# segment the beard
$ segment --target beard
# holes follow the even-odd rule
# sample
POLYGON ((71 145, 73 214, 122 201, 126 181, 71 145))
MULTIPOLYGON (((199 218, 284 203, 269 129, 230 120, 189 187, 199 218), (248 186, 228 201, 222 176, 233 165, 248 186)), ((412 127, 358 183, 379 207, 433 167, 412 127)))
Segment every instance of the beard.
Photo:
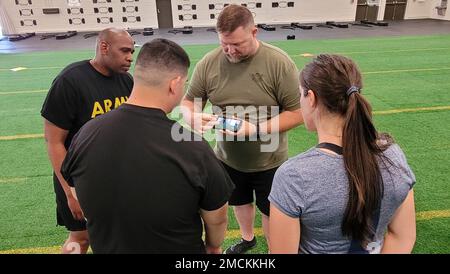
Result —
POLYGON ((239 63, 249 58, 249 55, 242 56, 240 55, 235 57, 228 54, 225 54, 226 57, 229 62, 234 64, 239 63))

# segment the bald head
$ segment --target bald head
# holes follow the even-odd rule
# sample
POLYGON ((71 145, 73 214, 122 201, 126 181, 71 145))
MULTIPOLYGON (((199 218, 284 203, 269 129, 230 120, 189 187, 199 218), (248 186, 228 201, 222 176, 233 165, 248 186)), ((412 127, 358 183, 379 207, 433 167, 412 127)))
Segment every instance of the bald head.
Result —
POLYGON ((130 67, 133 60, 132 55, 134 52, 134 42, 130 34, 126 30, 114 28, 107 28, 100 32, 97 39, 96 56, 95 60, 108 70, 108 71, 120 73, 124 73, 128 71, 130 67))
POLYGON ((115 40, 119 37, 124 37, 132 40, 132 38, 130 34, 125 30, 124 29, 112 28, 108 28, 103 30, 98 34, 97 40, 97 44, 101 44, 99 43, 103 41, 110 43, 114 43, 115 40))

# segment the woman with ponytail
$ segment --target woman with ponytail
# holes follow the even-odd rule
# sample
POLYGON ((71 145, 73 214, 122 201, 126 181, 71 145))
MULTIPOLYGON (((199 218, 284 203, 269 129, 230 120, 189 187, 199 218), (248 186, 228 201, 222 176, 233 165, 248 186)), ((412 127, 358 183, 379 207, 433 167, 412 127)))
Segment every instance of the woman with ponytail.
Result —
POLYGON ((318 145, 289 160, 277 170, 270 195, 270 225, 271 253, 410 253, 415 243, 416 229, 413 189, 415 178, 402 151, 389 135, 378 133, 373 125, 371 107, 361 93, 362 87, 361 73, 354 62, 344 56, 321 54, 304 67, 300 75, 301 108, 306 128, 311 131, 316 131, 318 136, 318 145))

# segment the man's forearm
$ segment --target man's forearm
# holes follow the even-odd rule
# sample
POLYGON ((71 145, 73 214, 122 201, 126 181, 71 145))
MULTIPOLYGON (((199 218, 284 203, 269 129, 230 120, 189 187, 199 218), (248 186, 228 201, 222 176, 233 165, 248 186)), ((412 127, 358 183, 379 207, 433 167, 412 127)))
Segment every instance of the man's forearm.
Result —
POLYGON ((181 102, 180 107, 181 113, 184 121, 190 126, 192 127, 192 126, 194 122, 193 114, 194 108, 194 104, 192 101, 185 99, 181 102))
POLYGON ((67 196, 71 196, 72 194, 70 187, 66 181, 63 177, 60 171, 61 169, 62 163, 67 153, 67 151, 65 148, 64 144, 47 144, 48 150, 48 154, 54 171, 66 195, 67 196))
POLYGON ((182 115, 184 120, 189 126, 193 127, 195 121, 194 116, 195 113, 202 113, 206 102, 204 102, 200 99, 197 99, 193 101, 186 98, 184 98, 180 104, 181 110, 182 115))
POLYGON ((299 125, 303 123, 303 118, 300 109, 293 111, 285 111, 269 120, 260 123, 259 128, 260 126, 260 134, 268 134, 280 132, 284 132, 299 125))

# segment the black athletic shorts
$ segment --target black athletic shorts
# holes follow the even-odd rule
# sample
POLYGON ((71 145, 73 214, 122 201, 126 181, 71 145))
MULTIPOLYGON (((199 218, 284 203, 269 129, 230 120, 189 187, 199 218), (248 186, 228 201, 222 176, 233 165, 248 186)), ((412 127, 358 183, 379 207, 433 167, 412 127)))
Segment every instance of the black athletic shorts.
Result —
POLYGON ((222 162, 230 177, 235 185, 235 188, 229 200, 229 205, 236 206, 253 203, 255 195, 256 199, 256 205, 261 212, 267 216, 269 216, 270 208, 270 203, 268 199, 271 190, 273 178, 278 167, 264 171, 258 172, 252 172, 248 173, 239 171, 228 166, 222 162))
POLYGON ((65 226, 69 231, 81 231, 86 230, 86 221, 79 221, 74 219, 72 214, 68 206, 67 199, 63 189, 58 180, 56 176, 57 175, 53 175, 54 189, 56 196, 56 202, 57 206, 56 210, 57 216, 57 224, 61 226, 65 226))

